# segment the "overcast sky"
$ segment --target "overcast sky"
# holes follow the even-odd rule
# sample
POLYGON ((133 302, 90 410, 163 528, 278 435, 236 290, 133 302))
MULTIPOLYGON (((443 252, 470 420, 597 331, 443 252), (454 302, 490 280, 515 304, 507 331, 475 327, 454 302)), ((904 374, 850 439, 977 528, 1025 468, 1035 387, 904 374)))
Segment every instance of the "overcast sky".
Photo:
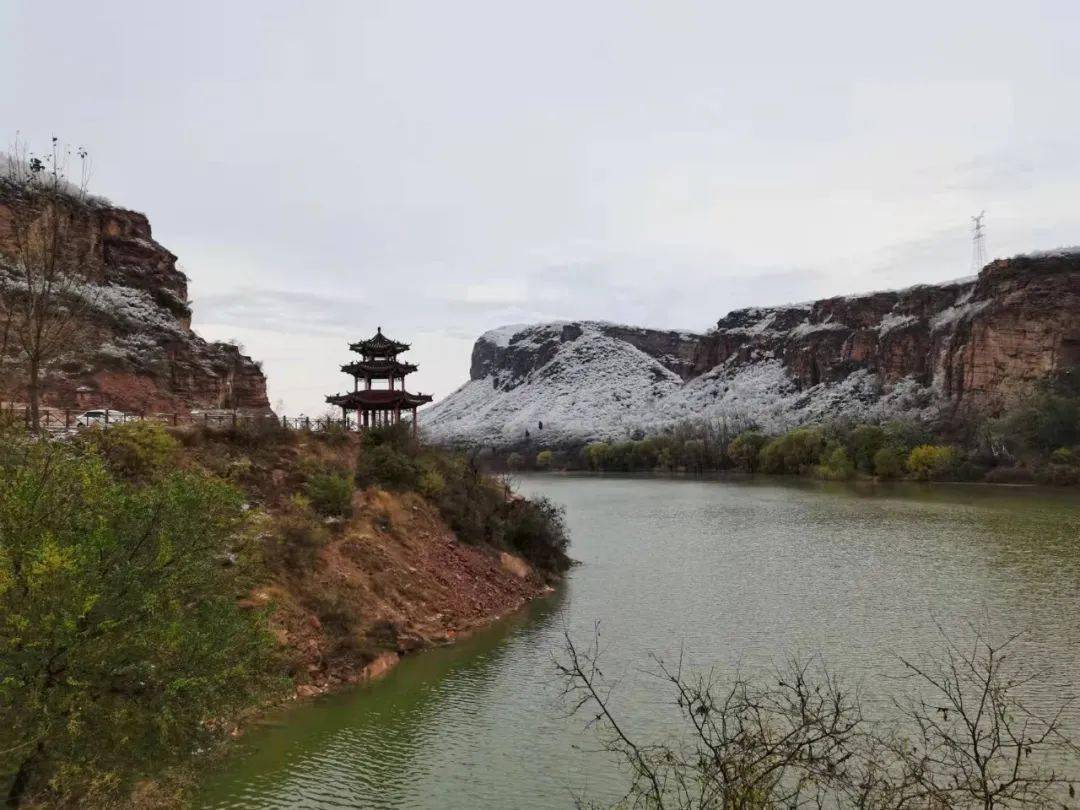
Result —
POLYGON ((52 134, 90 149, 94 163, 93 191, 149 215, 156 238, 176 254, 189 277, 197 330, 211 339, 237 338, 268 372, 271 400, 290 413, 323 413, 322 394, 346 389, 347 342, 376 331, 413 343, 411 388, 444 396, 466 379, 472 342, 483 330, 509 323, 580 317, 702 331, 731 309, 955 278, 970 273, 970 216, 986 208, 990 257, 1080 241, 1080 2, 700 2, 603 0, 366 2, 0 0, 0 121, 9 143, 17 133, 43 147, 52 134))

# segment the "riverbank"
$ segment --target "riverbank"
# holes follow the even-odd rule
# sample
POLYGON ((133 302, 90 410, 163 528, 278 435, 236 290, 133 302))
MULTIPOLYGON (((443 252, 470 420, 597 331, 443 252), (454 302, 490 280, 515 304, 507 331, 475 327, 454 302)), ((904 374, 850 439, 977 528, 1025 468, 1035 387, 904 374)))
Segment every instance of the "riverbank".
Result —
POLYGON ((434 645, 444 644, 521 608, 526 602, 551 590, 545 578, 522 558, 509 552, 462 544, 430 504, 416 493, 397 493, 371 487, 353 495, 353 515, 331 527, 328 540, 318 549, 311 566, 300 576, 286 575, 253 592, 252 600, 274 605, 269 624, 282 647, 289 652, 298 697, 306 697, 383 674, 402 657, 434 645))
POLYGON ((249 596, 242 602, 249 610, 268 606, 268 625, 283 653, 297 696, 309 696, 384 673, 400 657, 433 645, 443 644, 520 608, 526 601, 547 592, 556 573, 540 571, 521 556, 493 543, 462 543, 430 498, 407 487, 387 485, 376 476, 354 487, 358 461, 365 453, 357 434, 300 434, 278 431, 255 442, 234 439, 229 433, 204 432, 186 435, 188 458, 201 466, 233 478, 256 506, 256 536, 262 547, 249 596))
MULTIPOLYGON (((1075 622, 1080 566, 1075 539, 1080 528, 1080 502, 1065 489, 893 483, 866 485, 776 476, 704 478, 647 475, 522 474, 514 478, 519 492, 564 504, 579 565, 551 597, 535 600, 511 618, 460 643, 407 658, 383 680, 310 702, 295 703, 241 740, 242 752, 209 777, 198 806, 213 810, 356 806, 427 808, 445 810, 514 806, 527 810, 573 806, 576 796, 610 807, 623 796, 627 782, 579 718, 568 718, 553 660, 564 647, 563 632, 586 644, 600 621, 604 673, 619 682, 616 692, 634 732, 647 736, 663 729, 673 700, 659 699, 650 654, 686 663, 686 673, 766 675, 789 655, 820 655, 843 682, 862 688, 876 717, 903 688, 895 656, 915 657, 939 649, 938 623, 958 639, 967 639, 968 622, 989 622, 1000 638, 1027 629, 1016 659, 1057 675, 1032 695, 1041 706, 1076 691, 1080 651, 1075 622)), ((1065 717, 1071 737, 1080 733, 1080 714, 1071 708, 1065 717)))
POLYGON ((0 771, 13 806, 65 806, 80 796, 100 806, 167 807, 185 805, 199 770, 228 752, 230 743, 269 708, 384 676, 405 656, 461 638, 498 620, 552 589, 569 563, 560 512, 546 502, 523 499, 454 456, 418 445, 400 430, 307 433, 277 429, 167 429, 149 422, 84 432, 65 441, 36 440, 12 426, 3 436, 0 471, 3 475, 5 553, 0 556, 0 591, 9 632, 0 639, 7 695, 20 710, 1 738, 0 771), (47 722, 86 705, 110 707, 73 725, 47 722), (69 667, 81 673, 77 685, 60 677, 69 667))

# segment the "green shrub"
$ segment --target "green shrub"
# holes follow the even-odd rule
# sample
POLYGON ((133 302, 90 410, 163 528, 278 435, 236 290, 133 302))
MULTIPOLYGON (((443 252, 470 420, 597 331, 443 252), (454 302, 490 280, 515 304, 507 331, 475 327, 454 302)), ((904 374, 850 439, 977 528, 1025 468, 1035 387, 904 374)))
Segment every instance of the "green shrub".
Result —
POLYGON ((363 487, 378 485, 393 489, 415 489, 419 483, 420 467, 416 460, 418 449, 406 422, 370 428, 361 433, 360 446, 355 479, 357 484, 363 487))
POLYGON ((239 419, 235 426, 200 425, 196 421, 196 426, 188 432, 195 434, 187 439, 194 444, 200 443, 207 438, 225 441, 236 446, 252 450, 294 444, 297 439, 297 432, 286 427, 276 417, 269 416, 259 418, 239 419))
POLYGON ((400 452, 410 454, 416 451, 416 445, 412 437, 408 423, 403 422, 394 424, 370 428, 362 431, 360 443, 362 448, 372 448, 382 446, 388 446, 392 447, 400 452))
POLYGON ((819 462, 824 448, 824 438, 821 430, 817 428, 800 428, 772 440, 763 446, 760 455, 760 466, 762 471, 772 474, 798 474, 806 471, 819 462))
POLYGON ((347 517, 352 513, 352 500, 354 489, 353 479, 349 475, 329 472, 315 474, 308 480, 305 486, 305 492, 315 511, 324 516, 347 517))
POLYGON ((506 457, 506 465, 508 469, 514 471, 523 469, 525 465, 525 459, 520 453, 512 452, 506 457))
POLYGON ((958 457, 956 450, 949 446, 925 444, 915 447, 910 453, 907 460, 907 468, 912 477, 918 480, 941 480, 947 478, 953 474, 957 465, 958 457))
POLYGON ((565 553, 569 543, 565 527, 564 510, 544 496, 531 499, 517 498, 507 504, 504 529, 505 539, 508 545, 522 556, 543 570, 550 571, 564 571, 569 565, 569 560, 565 553))
POLYGON ((265 561, 270 568, 280 573, 291 574, 311 570, 319 550, 328 540, 327 531, 317 517, 308 499, 299 495, 293 495, 283 510, 274 516, 273 531, 267 539, 264 548, 265 561))
POLYGON ((85 447, 35 443, 0 451, 0 698, 4 721, 0 726, 0 780, 18 800, 37 796, 47 806, 117 806, 117 798, 136 778, 186 756, 213 736, 207 718, 223 718, 248 705, 270 681, 272 642, 259 613, 237 607, 234 570, 219 563, 243 520, 242 497, 233 487, 207 476, 175 471, 138 487, 114 475, 96 454, 85 447))
POLYGON ((1046 380, 1039 390, 990 426, 991 432, 1000 438, 1015 453, 1022 456, 1046 457, 1057 449, 1080 444, 1080 368, 1073 368, 1046 380))
POLYGON ((1019 466, 1000 466, 989 470, 985 475, 985 479, 988 483, 1005 484, 1029 484, 1035 481, 1035 476, 1030 469, 1019 466))
POLYGON ((430 450, 423 456, 424 478, 430 473, 439 477, 442 485, 424 495, 433 501, 443 518, 462 542, 506 547, 520 554, 542 571, 556 572, 564 570, 570 564, 565 552, 567 541, 561 511, 546 501, 542 503, 513 496, 504 482, 484 474, 465 457, 430 450))
MULTIPOLYGON (((689 439, 683 443, 680 458, 681 464, 687 471, 696 472, 703 472, 707 463, 707 454, 705 444, 702 439, 689 439)), ((648 469, 654 465, 649 464, 648 469)), ((644 465, 641 469, 645 469, 644 465)))
POLYGON ((585 449, 584 454, 587 465, 592 470, 597 471, 607 469, 608 458, 611 450, 610 445, 605 442, 596 442, 588 445, 585 449))
POLYGON ((435 469, 427 468, 422 470, 418 483, 418 491, 424 496, 429 499, 436 499, 445 490, 446 486, 445 480, 439 471, 435 469))
POLYGON ((901 478, 906 471, 907 453, 903 447, 895 445, 886 445, 875 452, 873 459, 873 471, 875 475, 883 479, 894 479, 901 478))
POLYGON ((356 481, 362 487, 377 485, 393 489, 413 490, 417 488, 420 477, 420 469, 415 459, 390 443, 382 443, 371 446, 362 447, 357 464, 356 481))
POLYGON ((866 473, 873 473, 875 469, 874 456, 886 443, 886 432, 882 427, 875 425, 859 425, 852 430, 847 439, 847 448, 849 457, 857 468, 866 473))
POLYGON ((656 462, 658 468, 665 470, 673 470, 676 466, 675 455, 671 446, 663 446, 658 453, 656 462))
POLYGON ((1035 477, 1038 482, 1058 486, 1068 486, 1080 483, 1080 467, 1070 464, 1050 463, 1040 468, 1035 477))
POLYGON ((769 441, 767 437, 756 431, 746 431, 738 435, 729 445, 727 452, 735 466, 742 470, 750 472, 756 471, 759 465, 759 459, 762 449, 769 441))
POLYGON ((1052 452, 1049 459, 1051 464, 1066 466, 1076 466, 1080 465, 1080 455, 1073 450, 1065 447, 1061 447, 1052 452))
POLYGON ((321 429, 314 434, 318 439, 325 444, 332 446, 341 446, 347 444, 349 440, 350 434, 344 423, 335 419, 329 414, 322 419, 321 429))
POLYGON ((548 469, 552 466, 554 457, 552 450, 543 450, 538 453, 536 459, 536 466, 541 469, 548 469))
POLYGON ((433 453, 426 460, 443 480, 443 487, 432 496, 435 504, 450 527, 462 542, 473 544, 488 543, 494 545, 502 545, 501 525, 497 518, 500 507, 508 499, 507 491, 501 483, 485 475, 461 456, 433 453))
POLYGON ((934 434, 923 421, 915 419, 897 419, 888 422, 883 426, 884 434, 884 443, 901 447, 908 451, 914 447, 925 444, 931 444, 934 440, 934 434))
POLYGON ((177 461, 180 444, 163 426, 149 421, 135 421, 111 426, 107 428, 93 427, 79 434, 78 442, 100 455, 113 473, 127 479, 138 480, 156 477, 172 469, 177 461))
POLYGON ((984 480, 989 469, 990 468, 986 465, 970 459, 961 459, 956 465, 954 469, 953 474, 956 480, 966 482, 975 482, 984 480))
POLYGON ((825 459, 818 469, 819 475, 828 480, 848 480, 854 477, 857 469, 842 446, 836 446, 825 455, 825 459))

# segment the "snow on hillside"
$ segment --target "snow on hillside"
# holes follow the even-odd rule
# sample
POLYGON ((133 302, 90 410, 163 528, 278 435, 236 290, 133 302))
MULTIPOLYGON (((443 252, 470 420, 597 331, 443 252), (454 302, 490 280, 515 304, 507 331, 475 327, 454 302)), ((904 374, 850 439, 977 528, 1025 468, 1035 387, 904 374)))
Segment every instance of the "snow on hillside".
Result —
MULTIPOLYGON (((599 438, 620 435, 639 427, 643 415, 654 412, 661 401, 681 387, 681 379, 654 359, 624 341, 611 338, 599 332, 596 324, 578 324, 584 331, 577 339, 559 344, 553 357, 522 380, 504 381, 501 389, 492 375, 469 382, 442 401, 425 411, 425 431, 435 440, 467 439, 471 443, 503 444, 524 439, 526 429, 537 434, 541 420, 544 424, 543 437, 546 442, 575 441, 583 436, 599 438)), ((523 350, 536 350, 562 328, 562 323, 532 327, 507 336, 505 329, 487 333, 481 338, 503 348, 512 344, 523 350)))
POLYGON ((508 327, 485 333, 478 342, 502 352, 503 364, 482 378, 472 380, 424 412, 423 426, 430 440, 499 446, 521 442, 527 429, 534 440, 551 445, 597 440, 623 440, 641 431, 651 432, 681 421, 727 417, 755 423, 771 431, 843 414, 872 419, 900 412, 915 413, 926 406, 925 390, 909 380, 883 393, 875 375, 859 370, 840 382, 799 390, 778 360, 764 356, 750 364, 724 363, 686 383, 652 356, 601 331, 607 325, 596 322, 576 322, 570 325, 582 331, 575 339, 559 340, 568 323, 561 322, 527 327, 508 327), (513 351, 532 361, 538 355, 549 359, 517 377, 513 351))

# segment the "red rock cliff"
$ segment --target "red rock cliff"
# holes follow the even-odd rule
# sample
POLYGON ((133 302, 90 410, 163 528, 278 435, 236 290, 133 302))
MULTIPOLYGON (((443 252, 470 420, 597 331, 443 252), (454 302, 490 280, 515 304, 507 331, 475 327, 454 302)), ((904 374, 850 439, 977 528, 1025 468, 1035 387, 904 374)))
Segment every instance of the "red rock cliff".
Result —
MULTIPOLYGON (((89 338, 52 364, 44 377, 44 404, 60 407, 105 406, 131 411, 166 412, 222 408, 269 412, 265 378, 259 365, 230 344, 207 342, 191 330, 186 275, 175 267, 177 258, 153 238, 149 222, 143 214, 112 206, 94 197, 71 215, 70 238, 80 241, 92 281, 87 317, 89 338)), ((0 186, 0 265, 15 258, 13 217, 26 214, 21 200, 0 186)), ((24 394, 13 380, 0 395, 3 400, 20 400, 24 394)))
POLYGON ((799 389, 839 382, 859 369, 875 374, 885 388, 908 379, 930 390, 942 405, 999 410, 1049 374, 1080 364, 1080 252, 1061 251, 993 261, 974 278, 937 285, 922 285, 903 290, 825 299, 804 305, 735 311, 719 321, 716 330, 703 338, 707 366, 752 362, 768 355, 779 357, 799 389))
POLYGON ((896 291, 835 297, 808 303, 733 311, 704 334, 644 329, 588 321, 505 327, 483 334, 474 346, 470 381, 426 412, 425 425, 430 438, 454 443, 513 444, 543 428, 542 440, 549 445, 621 439, 687 419, 730 419, 776 431, 840 416, 873 421, 901 416, 937 417, 975 409, 995 414, 1050 374, 1080 365, 1080 249, 1021 256, 992 262, 975 278, 896 291))

